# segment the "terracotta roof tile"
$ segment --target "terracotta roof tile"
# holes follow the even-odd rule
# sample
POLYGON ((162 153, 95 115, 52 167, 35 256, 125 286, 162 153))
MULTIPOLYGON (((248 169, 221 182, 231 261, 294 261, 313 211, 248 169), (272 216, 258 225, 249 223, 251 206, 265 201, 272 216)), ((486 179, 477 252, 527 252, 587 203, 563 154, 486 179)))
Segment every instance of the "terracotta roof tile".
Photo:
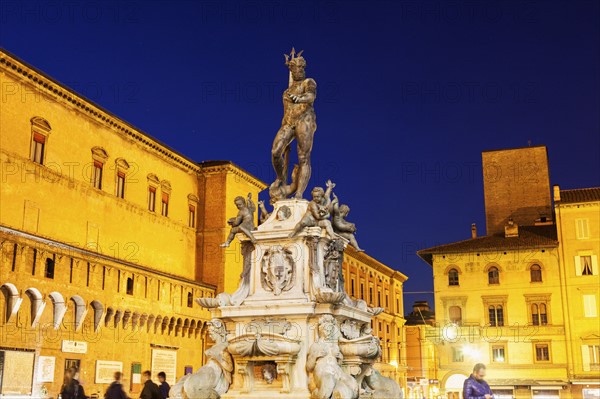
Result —
POLYGON ((560 201, 556 202, 565 203, 588 202, 596 201, 600 201, 600 187, 593 187, 591 188, 587 188, 564 190, 560 190, 560 201))
POLYGON ((529 248, 546 248, 557 247, 558 243, 555 225, 545 225, 543 226, 519 226, 519 237, 506 237, 502 234, 479 237, 433 247, 418 251, 417 254, 427 262, 432 265, 432 254, 458 253, 480 251, 509 250, 513 250, 529 248))

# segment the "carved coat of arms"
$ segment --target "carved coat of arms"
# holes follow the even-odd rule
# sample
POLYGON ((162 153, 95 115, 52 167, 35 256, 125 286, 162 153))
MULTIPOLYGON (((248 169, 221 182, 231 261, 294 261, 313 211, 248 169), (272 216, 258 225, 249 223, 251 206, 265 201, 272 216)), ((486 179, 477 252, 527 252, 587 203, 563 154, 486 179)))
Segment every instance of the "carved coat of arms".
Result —
POLYGON ((262 261, 261 270, 261 282, 264 289, 272 292, 277 295, 284 291, 291 289, 294 283, 295 271, 294 261, 290 251, 279 246, 273 246, 266 251, 262 261))

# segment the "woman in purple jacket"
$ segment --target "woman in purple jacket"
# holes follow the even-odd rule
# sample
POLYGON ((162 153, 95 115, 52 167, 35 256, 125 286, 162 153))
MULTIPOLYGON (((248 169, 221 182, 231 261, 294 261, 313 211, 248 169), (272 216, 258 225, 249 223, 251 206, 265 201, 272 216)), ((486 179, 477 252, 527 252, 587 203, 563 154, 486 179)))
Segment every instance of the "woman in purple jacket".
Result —
POLYGON ((484 379, 486 372, 486 365, 479 363, 474 366, 473 372, 468 379, 465 380, 463 387, 463 399, 493 399, 493 394, 488 384, 484 379))

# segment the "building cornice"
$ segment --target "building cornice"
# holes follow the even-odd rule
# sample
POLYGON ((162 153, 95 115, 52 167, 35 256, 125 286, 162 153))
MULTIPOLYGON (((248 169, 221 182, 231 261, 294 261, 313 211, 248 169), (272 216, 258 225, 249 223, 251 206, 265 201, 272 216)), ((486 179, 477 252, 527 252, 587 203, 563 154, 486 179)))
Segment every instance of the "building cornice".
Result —
POLYGON ((185 284, 195 286, 209 290, 216 291, 216 286, 206 283, 193 280, 180 276, 164 272, 145 266, 116 258, 88 249, 82 248, 63 242, 25 232, 6 225, 0 225, 0 233, 6 234, 5 238, 2 243, 6 241, 13 242, 20 242, 19 238, 32 241, 53 248, 66 254, 84 259, 92 259, 97 260, 93 263, 100 263, 97 261, 104 261, 111 264, 123 266, 143 272, 155 277, 162 277, 177 281, 185 284))
POLYGON ((348 255, 353 258, 371 267, 377 271, 389 277, 394 280, 400 281, 401 283, 405 282, 408 278, 407 276, 400 272, 391 268, 363 252, 359 252, 349 245, 346 249, 348 255))
POLYGON ((251 174, 231 161, 206 161, 199 164, 200 170, 202 174, 208 175, 212 174, 231 173, 237 176, 258 188, 259 190, 263 190, 267 187, 266 183, 251 174))
POLYGON ((19 80, 24 81, 30 86, 56 100, 60 101, 104 126, 116 132, 120 135, 133 139, 151 151, 174 162, 190 171, 198 172, 201 168, 194 162, 153 137, 119 118, 110 112, 75 92, 51 77, 0 48, 0 68, 19 80))

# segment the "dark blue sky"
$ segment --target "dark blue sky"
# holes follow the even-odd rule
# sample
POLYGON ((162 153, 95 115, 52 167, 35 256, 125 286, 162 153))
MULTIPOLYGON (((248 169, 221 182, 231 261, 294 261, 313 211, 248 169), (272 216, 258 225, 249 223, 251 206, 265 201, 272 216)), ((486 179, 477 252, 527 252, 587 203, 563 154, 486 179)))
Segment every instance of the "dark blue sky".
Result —
MULTIPOLYGON (((414 254, 417 249, 470 237, 470 223, 475 222, 485 232, 481 168, 482 150, 545 144, 549 150, 551 182, 567 189, 600 185, 600 78, 600 3, 596 1, 369 1, 257 1, 238 3, 233 1, 163 2, 26 2, 7 0, 0 3, 0 44, 6 49, 194 160, 230 159, 266 181, 273 180, 269 149, 282 117, 281 95, 288 78, 283 56, 292 46, 305 50, 309 75, 319 83, 316 107, 318 125, 313 153, 313 186, 332 178, 339 198, 352 208, 349 219, 358 225, 358 240, 369 254, 410 276, 404 291, 432 291, 431 269, 414 254)), ((407 308, 415 300, 433 296, 408 293, 405 298, 407 308)))

